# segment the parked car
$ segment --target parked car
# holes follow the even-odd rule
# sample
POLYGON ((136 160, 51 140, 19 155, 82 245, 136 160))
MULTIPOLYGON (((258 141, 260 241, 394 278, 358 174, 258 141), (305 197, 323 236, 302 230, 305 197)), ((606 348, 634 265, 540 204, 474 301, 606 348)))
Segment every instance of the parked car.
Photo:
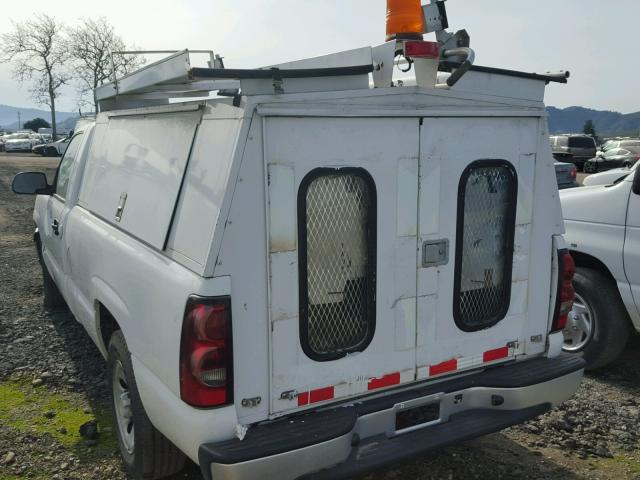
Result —
POLYGON ((424 86, 390 88, 397 45, 394 39, 379 53, 380 75, 369 88, 370 65, 344 64, 345 52, 260 70, 191 69, 188 50, 129 74, 116 91, 110 83, 95 91, 101 111, 96 120, 78 124, 51 186, 42 173, 21 173, 12 181, 15 193, 36 194, 34 213, 36 247, 42 263, 46 304, 67 305, 106 358, 115 429, 124 465, 134 478, 157 478, 180 471, 186 456, 198 463, 205 478, 290 479, 311 474, 316 478, 343 478, 534 418, 572 396, 581 382, 585 361, 562 353, 563 330, 573 299, 573 262, 564 242, 557 189, 548 144, 539 140, 548 123, 542 97, 545 84, 560 78, 503 70, 475 71, 462 90, 424 86), (242 98, 214 98, 204 101, 158 105, 159 96, 191 91, 220 76, 242 84, 242 98))
POLYGON ((633 147, 629 146, 624 148, 613 148, 603 152, 599 152, 597 156, 585 163, 584 168, 585 173, 595 173, 600 171, 604 171, 615 168, 631 168, 640 158, 640 147, 633 147))
POLYGON ((36 144, 36 140, 28 133, 15 133, 5 137, 5 152, 16 151, 31 151, 36 144))
POLYGON ((608 140, 602 145, 601 149, 602 153, 615 148, 628 148, 626 147, 640 148, 640 139, 634 138, 621 138, 617 139, 612 139, 608 140))
POLYGON ((71 138, 67 137, 56 141, 48 143, 35 146, 32 150, 33 153, 41 155, 50 157, 63 155, 69 143, 70 139, 71 138))
POLYGON ((46 143, 50 140, 48 136, 36 133, 31 133, 31 137, 34 143, 34 146, 41 145, 46 143))
POLYGON ((557 184, 559 189, 572 188, 578 186, 577 180, 577 167, 572 163, 559 162, 555 162, 554 164, 556 175, 557 184))
POLYGON ((622 179, 635 172, 640 162, 636 162, 631 168, 626 167, 614 169, 590 175, 585 178, 582 182, 584 186, 605 185, 611 185, 616 183, 622 179))
POLYGON ((640 226, 640 168, 635 168, 632 175, 628 175, 616 184, 600 185, 560 192, 563 213, 565 218, 566 238, 577 267, 574 282, 576 299, 565 330, 565 351, 585 356, 589 368, 599 368, 607 365, 616 359, 625 346, 632 329, 640 330, 640 226))
POLYGON ((559 135, 554 135, 550 137, 551 144, 554 157, 559 161, 572 161, 581 171, 586 161, 596 156, 597 148, 596 142, 594 138, 590 136, 581 134, 563 134, 559 135))

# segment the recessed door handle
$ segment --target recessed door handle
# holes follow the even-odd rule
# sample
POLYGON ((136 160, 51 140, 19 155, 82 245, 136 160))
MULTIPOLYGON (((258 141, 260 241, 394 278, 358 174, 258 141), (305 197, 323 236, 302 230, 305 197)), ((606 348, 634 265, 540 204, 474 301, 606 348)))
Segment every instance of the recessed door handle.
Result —
POLYGON ((55 235, 59 235, 59 231, 60 225, 58 220, 54 219, 52 222, 51 226, 52 230, 55 235))

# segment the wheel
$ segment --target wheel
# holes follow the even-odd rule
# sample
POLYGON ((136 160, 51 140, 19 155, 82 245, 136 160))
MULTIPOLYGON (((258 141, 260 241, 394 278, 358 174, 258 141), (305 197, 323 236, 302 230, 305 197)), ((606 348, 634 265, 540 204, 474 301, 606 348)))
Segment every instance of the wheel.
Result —
POLYGON ((625 168, 629 169, 633 166, 631 162, 626 162, 623 164, 623 168, 625 168))
POLYGON ((603 367, 617 359, 627 343, 630 333, 630 320, 615 285, 609 278, 599 271, 587 268, 577 267, 574 279, 574 286, 576 294, 573 310, 569 313, 567 324, 564 332, 564 344, 563 349, 568 353, 582 354, 587 363, 587 369, 595 369, 603 367))
POLYGON ((109 385, 112 395, 112 413, 113 421, 117 434, 120 452, 126 470, 134 479, 159 479, 176 473, 183 469, 185 458, 184 454, 178 449, 152 425, 144 410, 136 384, 131 363, 130 354, 121 330, 116 330, 113 334, 109 343, 107 364, 109 385))
POLYGON ((44 261, 41 242, 38 240, 36 244, 39 262, 42 268, 43 282, 43 303, 45 308, 52 309, 59 309, 66 308, 66 303, 54 280, 50 274, 44 261))

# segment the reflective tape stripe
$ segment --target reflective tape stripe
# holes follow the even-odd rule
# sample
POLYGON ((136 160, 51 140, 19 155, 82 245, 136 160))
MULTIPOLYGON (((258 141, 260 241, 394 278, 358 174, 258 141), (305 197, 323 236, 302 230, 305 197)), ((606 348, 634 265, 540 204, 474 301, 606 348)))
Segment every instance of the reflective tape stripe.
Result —
POLYGON ((304 406, 308 404, 309 402, 309 392, 300 392, 297 397, 298 401, 298 406, 304 406))
POLYGON ((309 397, 310 395, 309 403, 315 403, 323 401, 330 400, 334 398, 334 386, 313 390, 311 391, 309 397))
MULTIPOLYGON (((489 350, 480 355, 456 358, 437 364, 418 368, 418 379, 437 376, 479 366, 483 364, 505 359, 515 355, 515 349, 508 346, 489 350)), ((311 404, 332 400, 336 398, 336 386, 331 386, 298 393, 298 406, 302 407, 311 404)), ((367 391, 375 390, 394 386, 412 379, 402 377, 406 372, 413 374, 413 370, 390 373, 378 378, 370 378, 367 383, 367 391)), ((346 383, 338 385, 338 393, 340 398, 357 393, 364 393, 364 379, 362 379, 359 388, 355 389, 356 383, 346 383)))
POLYGON ((434 376, 439 375, 457 370, 458 364, 457 359, 451 359, 451 360, 443 362, 437 365, 433 365, 429 367, 429 376, 434 376))
POLYGON ((501 348, 493 350, 487 351, 483 354, 483 362, 486 363, 506 358, 509 356, 509 348, 510 347, 506 346, 501 348))
POLYGON ((312 390, 308 392, 300 392, 297 397, 298 401, 298 406, 306 406, 306 405, 334 399, 335 390, 333 386, 312 390))
POLYGON ((395 385, 400 384, 400 372, 389 374, 379 378, 373 378, 369 380, 368 385, 368 390, 373 390, 381 388, 389 387, 395 385))

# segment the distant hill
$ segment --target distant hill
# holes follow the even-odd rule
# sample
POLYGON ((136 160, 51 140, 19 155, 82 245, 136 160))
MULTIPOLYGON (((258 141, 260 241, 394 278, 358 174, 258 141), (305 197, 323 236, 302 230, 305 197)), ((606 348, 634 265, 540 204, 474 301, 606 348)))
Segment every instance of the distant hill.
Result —
MULTIPOLYGON (((18 129, 18 112, 20 112, 22 125, 26 121, 39 117, 51 122, 51 115, 49 110, 44 110, 32 108, 23 108, 4 105, 0 105, 0 130, 14 130, 18 129)), ((78 117, 77 113, 57 111, 56 114, 56 120, 59 126, 61 124, 67 125, 69 119, 74 119, 78 117)), ((75 119, 74 121, 72 126, 75 125, 75 119)))
MULTIPOLYGON (((593 120, 598 136, 640 136, 640 112, 627 114, 611 111, 602 111, 575 106, 562 109, 551 107, 547 108, 549 116, 549 127, 551 133, 581 133, 586 120, 593 120)), ((42 118, 50 122, 50 111, 32 108, 21 108, 4 105, 0 105, 0 129, 16 130, 18 128, 17 113, 20 112, 22 123, 37 117, 42 118)), ((73 128, 78 117, 77 113, 59 111, 56 118, 59 128, 66 130, 73 128)))
POLYGON ((595 125, 597 134, 601 136, 640 136, 640 112, 626 114, 610 111, 601 111, 575 106, 562 109, 551 107, 547 108, 549 116, 549 128, 552 133, 578 133, 582 132, 585 122, 589 120, 593 121, 595 125))

